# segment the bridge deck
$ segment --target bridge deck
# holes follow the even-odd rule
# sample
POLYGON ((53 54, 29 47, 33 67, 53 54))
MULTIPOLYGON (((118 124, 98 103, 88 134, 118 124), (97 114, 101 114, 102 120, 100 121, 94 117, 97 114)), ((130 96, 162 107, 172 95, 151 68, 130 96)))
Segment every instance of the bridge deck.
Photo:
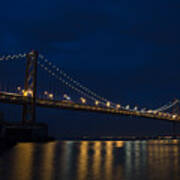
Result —
MULTIPOLYGON (((154 119, 169 121, 176 122, 180 122, 180 116, 174 117, 176 118, 161 115, 157 114, 148 113, 146 112, 134 111, 119 109, 103 107, 99 106, 95 106, 83 104, 69 103, 58 100, 41 99, 37 99, 36 102, 37 106, 51 108, 56 108, 73 110, 82 111, 92 112, 103 113, 121 115, 132 116, 149 118, 154 119)), ((21 105, 26 104, 30 104, 32 101, 32 99, 28 97, 25 97, 21 95, 14 93, 12 93, 0 92, 0 103, 5 103, 21 105)))

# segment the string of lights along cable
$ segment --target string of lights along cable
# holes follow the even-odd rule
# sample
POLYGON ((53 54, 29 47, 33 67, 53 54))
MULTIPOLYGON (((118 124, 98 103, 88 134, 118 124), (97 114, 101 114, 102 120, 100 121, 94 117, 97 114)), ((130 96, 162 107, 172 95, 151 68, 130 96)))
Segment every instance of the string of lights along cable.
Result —
MULTIPOLYGON (((33 66, 28 69, 32 71, 29 77, 30 79, 32 75, 35 72, 33 68, 37 68, 48 75, 49 81, 48 79, 47 83, 51 81, 55 84, 51 91, 47 88, 42 90, 40 84, 38 87, 38 92, 37 99, 34 101, 40 106, 45 106, 50 107, 71 109, 108 113, 139 116, 158 119, 179 121, 180 119, 179 113, 172 110, 175 107, 179 106, 180 100, 176 99, 160 107, 152 109, 144 107, 139 108, 138 106, 124 105, 120 103, 115 103, 100 95, 91 89, 84 85, 79 81, 75 79, 52 61, 48 60, 44 55, 37 53, 37 58, 35 52, 22 52, 24 53, 10 54, 0 56, 0 65, 7 62, 15 62, 19 60, 27 61, 33 66), (31 61, 37 63, 37 67, 33 65, 31 61), (61 89, 57 89, 58 86, 61 89), (33 60, 37 60, 36 62, 33 60)), ((29 103, 27 101, 35 96, 35 92, 33 88, 26 87, 22 84, 15 84, 16 87, 11 89, 5 87, 6 85, 2 86, 0 81, 0 100, 4 102, 16 104, 22 103, 29 103)), ((8 63, 9 67, 10 63, 8 63)))

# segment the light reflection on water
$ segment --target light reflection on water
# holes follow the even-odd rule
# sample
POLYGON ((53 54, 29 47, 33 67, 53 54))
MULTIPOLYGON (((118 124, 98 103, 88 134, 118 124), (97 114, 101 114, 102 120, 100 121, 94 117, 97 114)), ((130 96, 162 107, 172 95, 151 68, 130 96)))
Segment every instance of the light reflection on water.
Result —
POLYGON ((134 179, 132 180, 141 179, 156 179, 160 180, 173 179, 180 179, 180 155, 179 157, 180 149, 180 142, 176 140, 154 140, 150 141, 125 141, 127 142, 119 141, 67 141, 46 143, 42 144, 32 143, 21 143, 0 155, 0 179, 7 180, 52 180, 99 180, 106 179, 104 180, 134 179))

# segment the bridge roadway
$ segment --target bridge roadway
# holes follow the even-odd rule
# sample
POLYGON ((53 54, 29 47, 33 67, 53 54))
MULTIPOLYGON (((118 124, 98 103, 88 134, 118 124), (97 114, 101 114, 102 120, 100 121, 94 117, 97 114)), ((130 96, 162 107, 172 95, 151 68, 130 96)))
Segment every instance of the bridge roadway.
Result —
MULTIPOLYGON (((172 117, 174 116, 167 116, 156 114, 149 113, 145 112, 136 111, 120 109, 104 107, 99 106, 95 106, 84 104, 80 104, 64 102, 65 101, 59 100, 41 99, 37 98, 36 103, 37 106, 50 108, 54 108, 65 109, 83 111, 92 112, 103 113, 121 115, 132 116, 149 118, 154 119, 163 120, 165 121, 178 122, 180 123, 180 116, 172 117)), ((15 104, 19 105, 28 104, 32 103, 32 98, 20 95, 16 93, 14 93, 0 92, 0 103, 15 104)))

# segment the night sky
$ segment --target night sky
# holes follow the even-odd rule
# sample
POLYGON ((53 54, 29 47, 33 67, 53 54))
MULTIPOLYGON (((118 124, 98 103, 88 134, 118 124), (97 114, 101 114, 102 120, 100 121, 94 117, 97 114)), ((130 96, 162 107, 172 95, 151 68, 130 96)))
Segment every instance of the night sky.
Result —
MULTIPOLYGON (((123 104, 137 105, 141 108, 145 107, 150 108, 155 108, 164 104, 176 97, 180 99, 180 73, 179 69, 180 65, 180 10, 180 2, 176 0, 172 1, 162 0, 157 1, 131 0, 122 1, 114 0, 104 0, 92 1, 68 0, 64 1, 54 0, 41 0, 37 1, 33 0, 27 0, 11 1, 8 0, 1 2, 0 13, 0 56, 6 54, 12 53, 27 52, 32 49, 36 49, 78 80, 99 94, 115 102, 123 104)), ((143 134, 166 133, 170 132, 171 124, 155 120, 121 117, 91 113, 56 110, 38 109, 37 121, 43 121, 49 123, 50 133, 57 136, 66 135, 111 135, 134 134, 143 134)), ((12 105, 1 105, 0 107, 5 113, 5 119, 21 119, 21 109, 12 105)), ((6 73, 2 74, 3 79, 10 78, 6 73)), ((7 70, 15 78, 17 73, 7 70)))

